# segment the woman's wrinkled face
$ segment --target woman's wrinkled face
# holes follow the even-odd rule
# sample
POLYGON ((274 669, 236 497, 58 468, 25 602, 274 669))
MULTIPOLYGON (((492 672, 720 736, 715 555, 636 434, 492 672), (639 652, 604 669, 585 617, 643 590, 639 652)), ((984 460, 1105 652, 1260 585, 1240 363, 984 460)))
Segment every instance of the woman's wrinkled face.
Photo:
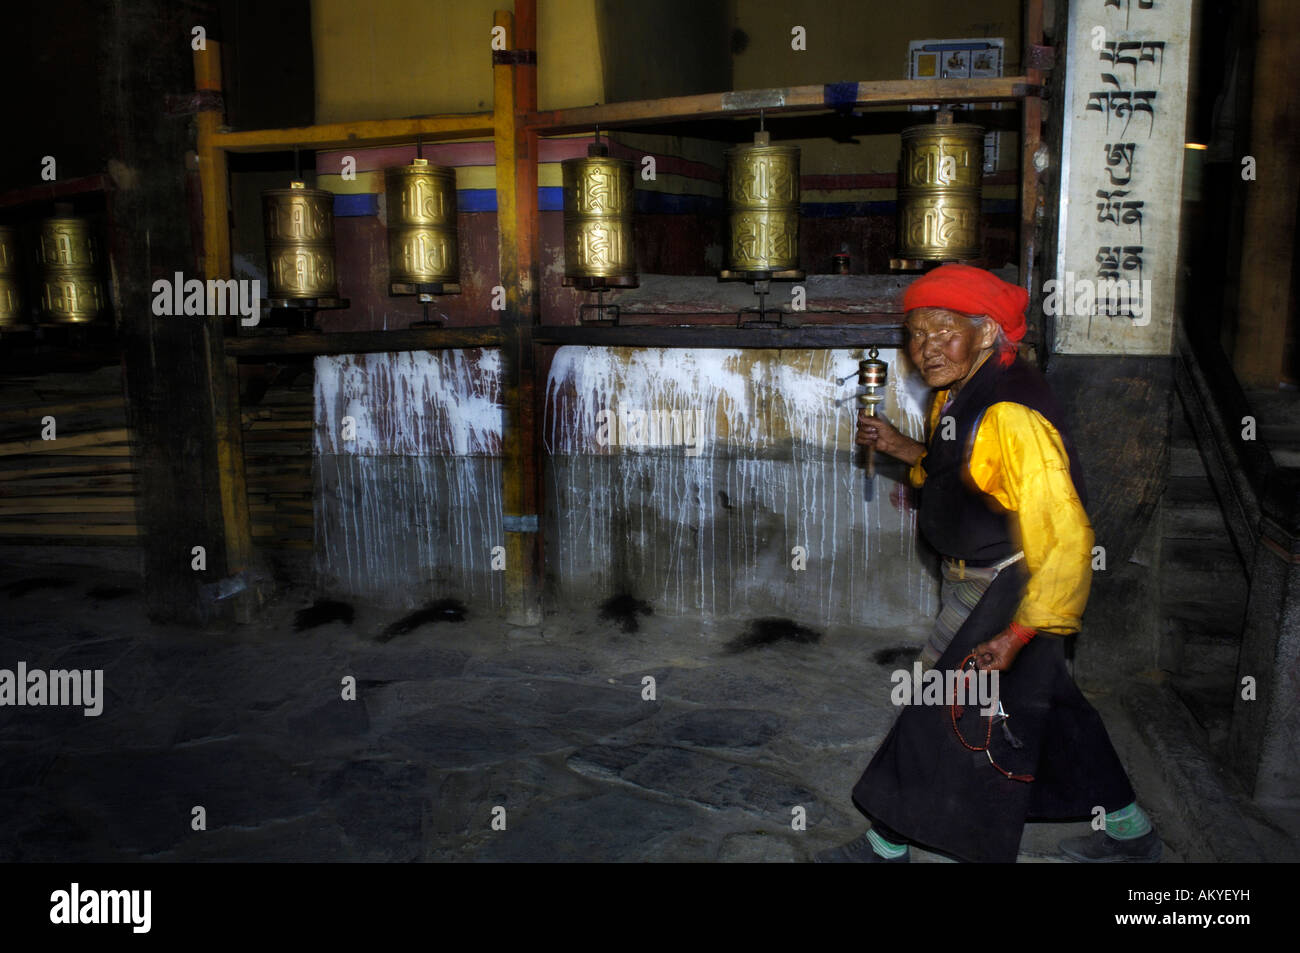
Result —
POLYGON ((948 388, 967 379, 983 350, 991 348, 996 338, 997 328, 991 321, 981 327, 959 312, 939 308, 925 307, 911 310, 906 314, 905 323, 909 355, 928 385, 935 388, 948 388))

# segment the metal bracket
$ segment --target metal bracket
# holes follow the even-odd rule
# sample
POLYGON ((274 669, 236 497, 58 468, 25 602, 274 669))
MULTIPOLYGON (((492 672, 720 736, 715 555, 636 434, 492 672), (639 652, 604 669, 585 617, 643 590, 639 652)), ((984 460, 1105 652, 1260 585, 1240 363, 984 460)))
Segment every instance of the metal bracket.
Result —
POLYGON ((221 90, 200 90, 186 94, 167 94, 164 98, 164 113, 169 116, 179 116, 211 111, 224 112, 224 100, 221 90))
POLYGON ((536 65, 536 50, 516 49, 518 50, 492 50, 492 65, 536 65))
POLYGON ((523 515, 503 514, 503 531, 513 533, 537 533, 539 528, 538 514, 523 515))
POLYGON ((1056 48, 1051 46, 1031 45, 1028 50, 1026 61, 1028 68, 1040 70, 1050 70, 1054 68, 1056 60, 1056 48))

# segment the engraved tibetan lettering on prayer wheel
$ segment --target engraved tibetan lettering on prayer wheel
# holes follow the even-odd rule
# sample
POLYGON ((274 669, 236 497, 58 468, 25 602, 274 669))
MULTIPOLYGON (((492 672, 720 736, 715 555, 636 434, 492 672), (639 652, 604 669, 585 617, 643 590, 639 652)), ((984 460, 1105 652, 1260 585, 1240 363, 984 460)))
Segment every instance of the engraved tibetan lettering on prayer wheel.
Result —
POLYGON ((100 312, 104 304, 104 297, 98 274, 98 246, 91 223, 86 219, 67 216, 59 216, 43 220, 38 233, 37 254, 41 282, 40 305, 45 320, 58 324, 91 322, 100 312))
POLYGON ((389 278, 392 283, 411 284, 458 283, 459 272, 456 177, 454 168, 432 165, 426 160, 416 158, 411 165, 385 169, 386 206, 388 223, 389 278))
POLYGON ((572 279, 634 279, 637 274, 632 220, 634 199, 632 162, 603 155, 590 155, 584 158, 569 159, 561 161, 565 260, 565 277, 572 279))
POLYGON ((980 219, 984 130, 979 125, 951 124, 926 124, 908 128, 902 131, 902 157, 899 187, 899 212, 900 256, 905 259, 942 260, 974 259, 981 256, 980 219))
POLYGON ((23 322, 24 318, 22 309, 21 280, 19 269, 16 229, 6 226, 0 226, 0 327, 12 326, 23 322))
POLYGON ((295 299, 331 298, 337 296, 337 280, 334 255, 333 193, 306 188, 303 182, 291 182, 289 189, 266 190, 262 193, 268 281, 268 299, 295 299))
POLYGON ((727 261, 729 269, 740 272, 778 272, 798 269, 798 247, 800 188, 798 147, 769 146, 767 132, 755 134, 755 143, 727 150, 727 192, 730 228, 727 261))

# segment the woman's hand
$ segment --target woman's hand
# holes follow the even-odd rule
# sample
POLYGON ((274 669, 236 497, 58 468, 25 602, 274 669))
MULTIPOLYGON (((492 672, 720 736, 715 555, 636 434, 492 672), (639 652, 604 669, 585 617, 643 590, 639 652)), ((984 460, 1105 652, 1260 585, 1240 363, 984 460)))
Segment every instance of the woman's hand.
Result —
POLYGON ((974 650, 976 667, 981 670, 996 671, 1004 671, 1010 668, 1024 644, 1009 627, 992 638, 976 646, 974 650))
POLYGON ((877 450, 899 459, 910 465, 914 465, 924 452, 924 445, 903 435, 891 424, 882 417, 869 415, 865 409, 860 409, 855 442, 859 445, 873 447, 877 450))

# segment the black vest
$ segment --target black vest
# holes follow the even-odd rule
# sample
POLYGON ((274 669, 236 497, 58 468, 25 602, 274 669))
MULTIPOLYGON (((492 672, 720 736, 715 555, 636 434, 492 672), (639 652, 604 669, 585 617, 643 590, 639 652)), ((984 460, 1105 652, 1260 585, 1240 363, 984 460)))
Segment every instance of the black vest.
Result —
POLYGON ((1080 500, 1087 506, 1082 473, 1060 409, 1040 371, 1018 358, 1008 368, 999 366, 996 354, 987 359, 967 384, 963 386, 930 435, 923 467, 927 476, 920 494, 920 528, 927 541, 943 556, 987 564, 1014 554, 1020 546, 1012 537, 1010 515, 1000 511, 997 502, 970 483, 966 468, 975 429, 989 405, 1005 402, 1019 403, 1039 413, 1056 428, 1068 453, 1070 473, 1080 500), (941 439, 946 415, 955 419, 954 439, 941 439))

